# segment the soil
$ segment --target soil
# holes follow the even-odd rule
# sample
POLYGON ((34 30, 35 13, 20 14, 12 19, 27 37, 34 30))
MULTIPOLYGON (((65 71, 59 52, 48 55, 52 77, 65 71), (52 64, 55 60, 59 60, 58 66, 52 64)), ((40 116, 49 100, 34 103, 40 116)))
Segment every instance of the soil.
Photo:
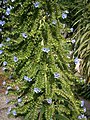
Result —
POLYGON ((5 91, 6 91, 2 84, 4 80, 5 81, 7 82, 10 80, 6 78, 2 73, 1 68, 0 70, 0 120, 22 120, 22 118, 17 118, 13 117, 13 118, 8 117, 7 112, 7 111, 9 107, 14 107, 12 106, 11 105, 6 103, 7 99, 9 99, 9 100, 13 98, 15 96, 7 96, 5 95, 5 91))

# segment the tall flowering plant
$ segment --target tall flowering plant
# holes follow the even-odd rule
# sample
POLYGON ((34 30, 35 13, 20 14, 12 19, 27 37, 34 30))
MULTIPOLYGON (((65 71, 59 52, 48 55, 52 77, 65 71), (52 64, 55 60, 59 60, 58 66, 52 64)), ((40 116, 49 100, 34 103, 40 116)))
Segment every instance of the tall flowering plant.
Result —
POLYGON ((73 93, 71 89, 71 85, 73 84, 72 79, 72 73, 68 67, 69 59, 67 56, 68 52, 67 48, 66 41, 61 32, 64 28, 62 23, 68 16, 68 11, 63 11, 58 0, 50 1, 47 0, 31 1, 26 0, 22 1, 21 0, 17 1, 13 0, 14 1, 9 1, 9 11, 7 7, 5 15, 10 15, 7 22, 4 26, 4 28, 9 28, 4 31, 3 40, 1 44, 3 44, 0 49, 0 59, 3 69, 6 73, 10 74, 9 78, 11 79, 11 82, 6 84, 7 88, 6 95, 11 94, 9 93, 16 95, 16 98, 11 101, 14 105, 14 108, 8 108, 8 114, 16 116, 20 116, 18 115, 24 116, 24 120, 38 120, 42 119, 47 120, 56 120, 54 119, 61 120, 59 119, 66 120, 76 120, 79 114, 79 110, 78 105, 74 97, 73 93))

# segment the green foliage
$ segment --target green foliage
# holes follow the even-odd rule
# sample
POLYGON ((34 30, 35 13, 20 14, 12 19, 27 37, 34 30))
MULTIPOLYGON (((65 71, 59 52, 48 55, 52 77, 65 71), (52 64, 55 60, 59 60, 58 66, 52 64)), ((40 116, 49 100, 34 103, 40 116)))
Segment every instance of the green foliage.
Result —
POLYGON ((73 94, 71 88, 72 83, 73 85, 73 78, 72 73, 69 69, 68 66, 69 60, 67 57, 68 52, 66 43, 66 39, 64 39, 63 35, 60 34, 60 30, 63 30, 63 24, 61 23, 62 19, 63 8, 58 0, 50 1, 43 0, 39 0, 39 2, 36 8, 34 1, 26 0, 18 0, 13 3, 9 2, 9 4, 13 5, 14 7, 11 11, 10 17, 9 17, 7 22, 4 27, 5 30, 3 36, 3 42, 1 42, 5 45, 1 48, 4 52, 0 57, 0 61, 3 62, 3 61, 7 61, 6 71, 12 74, 14 80, 11 84, 7 84, 9 85, 13 88, 9 90, 9 93, 14 94, 19 97, 12 101, 16 104, 17 117, 18 116, 20 115, 26 117, 23 119, 28 120, 52 120, 50 119, 57 120, 61 119, 64 120, 77 120, 77 116, 79 115, 79 109, 78 104, 73 94), (18 98, 20 98, 23 100, 21 102, 17 102, 18 98), (8 36, 11 40, 7 42, 6 39, 8 36), (19 86, 19 90, 16 90, 15 86, 19 86))
POLYGON ((82 58, 82 62, 83 74, 82 74, 87 80, 89 83, 90 73, 90 5, 89 0, 85 1, 87 0, 83 0, 83 3, 82 0, 77 1, 79 0, 75 1, 74 5, 76 6, 74 10, 73 11, 74 15, 72 15, 73 20, 74 19, 73 23, 72 23, 75 29, 75 31, 73 37, 74 39, 75 37, 76 41, 75 48, 76 46, 75 53, 74 52, 75 56, 78 56, 81 60, 82 58))

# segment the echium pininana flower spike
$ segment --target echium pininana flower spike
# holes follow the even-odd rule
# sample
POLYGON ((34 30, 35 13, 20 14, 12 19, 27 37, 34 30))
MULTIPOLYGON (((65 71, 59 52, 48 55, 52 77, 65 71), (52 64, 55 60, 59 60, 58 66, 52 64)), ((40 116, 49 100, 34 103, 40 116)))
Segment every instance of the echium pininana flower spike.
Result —
POLYGON ((0 56, 3 52, 3 50, 0 50, 0 56))
POLYGON ((38 88, 34 88, 34 92, 37 93, 41 92, 42 91, 38 88))
POLYGON ((52 99, 50 98, 46 100, 48 101, 47 102, 48 104, 52 104, 52 99))
POLYGON ((56 72, 55 74, 54 72, 54 78, 59 78, 60 76, 60 74, 56 72))
POLYGON ((65 19, 67 18, 67 14, 66 13, 62 13, 62 18, 65 19))
POLYGON ((38 8, 40 4, 39 2, 35 2, 34 5, 35 8, 38 8))
POLYGON ((28 37, 26 33, 22 33, 23 38, 27 38, 28 37))
POLYGON ((42 48, 42 51, 47 53, 51 50, 49 48, 42 48))
POLYGON ((17 62, 18 60, 18 59, 15 55, 14 57, 14 62, 17 62))

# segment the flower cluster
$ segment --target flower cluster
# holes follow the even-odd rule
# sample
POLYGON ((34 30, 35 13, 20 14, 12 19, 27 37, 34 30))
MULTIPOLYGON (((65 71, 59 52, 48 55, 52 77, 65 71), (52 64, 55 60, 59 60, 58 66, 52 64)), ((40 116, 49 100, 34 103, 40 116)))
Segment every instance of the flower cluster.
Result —
POLYGON ((66 13, 62 13, 62 18, 65 19, 67 18, 67 14, 66 13))
POLYGON ((0 20, 0 24, 2 27, 5 23, 5 21, 0 20))
POLYGON ((52 23, 54 25, 56 25, 57 21, 55 20, 53 20, 52 23))
POLYGON ((77 41, 75 39, 72 39, 72 44, 73 44, 77 41))
POLYGON ((4 81, 3 80, 2 85, 6 85, 6 81, 4 81))
POLYGON ((14 62, 17 62, 18 60, 18 59, 15 55, 13 59, 14 59, 14 62))
POLYGON ((7 42, 11 40, 9 37, 6 39, 7 42))
POLYGON ((35 8, 38 8, 40 4, 39 2, 35 2, 34 5, 35 8))
POLYGON ((18 103, 21 103, 22 101, 22 99, 20 98, 18 98, 18 103))
POLYGON ((46 53, 47 53, 51 50, 48 48, 42 48, 42 51, 46 53))
POLYGON ((79 59, 77 57, 74 59, 74 63, 77 64, 79 63, 79 59))
POLYGON ((27 76, 24 76, 24 80, 31 82, 33 80, 27 76))
POLYGON ((3 66, 6 66, 7 64, 7 62, 5 60, 3 63, 3 66))
POLYGON ((3 52, 3 50, 0 50, 0 56, 3 52))
POLYGON ((50 98, 46 100, 48 104, 52 104, 52 99, 50 98))
POLYGON ((17 114, 16 110, 13 110, 12 113, 15 117, 17 114))
POLYGON ((60 74, 56 72, 55 74, 54 72, 54 78, 59 78, 60 76, 60 74))
POLYGON ((42 91, 38 88, 34 88, 34 92, 36 93, 40 93, 42 91))
POLYGON ((0 47, 0 48, 4 46, 1 42, 0 47))
POLYGON ((23 38, 27 38, 28 37, 26 33, 22 33, 23 38))

